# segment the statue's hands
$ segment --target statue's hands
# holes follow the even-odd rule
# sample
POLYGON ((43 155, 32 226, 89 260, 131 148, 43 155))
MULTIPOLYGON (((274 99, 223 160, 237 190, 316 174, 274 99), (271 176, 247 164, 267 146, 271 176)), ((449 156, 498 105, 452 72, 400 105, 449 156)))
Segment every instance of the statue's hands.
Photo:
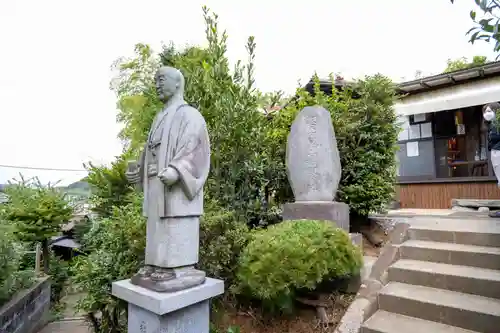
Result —
POLYGON ((167 167, 167 168, 161 171, 158 175, 161 181, 167 185, 171 185, 178 181, 179 177, 177 170, 171 167, 167 167))
POLYGON ((129 162, 127 171, 126 171, 125 175, 129 183, 133 184, 137 184, 141 182, 140 169, 136 162, 129 162))

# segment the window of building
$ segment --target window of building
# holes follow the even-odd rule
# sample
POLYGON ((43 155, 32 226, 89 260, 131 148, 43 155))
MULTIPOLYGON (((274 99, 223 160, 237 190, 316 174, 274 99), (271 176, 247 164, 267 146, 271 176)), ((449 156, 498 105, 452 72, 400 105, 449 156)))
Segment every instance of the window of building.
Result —
POLYGON ((399 138, 400 149, 398 153, 399 167, 398 173, 401 180, 422 180, 446 178, 485 177, 492 175, 488 159, 487 142, 487 125, 482 118, 482 105, 462 109, 442 111, 405 117, 401 119, 402 129, 399 138))

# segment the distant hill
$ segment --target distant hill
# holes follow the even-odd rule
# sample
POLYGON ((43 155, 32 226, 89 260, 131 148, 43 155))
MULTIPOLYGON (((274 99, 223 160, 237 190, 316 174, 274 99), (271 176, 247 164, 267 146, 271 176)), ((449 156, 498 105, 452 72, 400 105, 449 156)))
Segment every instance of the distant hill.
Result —
MULTIPOLYGON (((68 196, 73 197, 80 197, 87 198, 90 196, 91 192, 90 186, 87 182, 83 181, 78 181, 66 186, 60 186, 56 187, 58 188, 67 194, 68 196)), ((4 192, 2 191, 9 185, 7 184, 0 184, 0 192, 4 192)), ((0 197, 0 203, 5 202, 6 198, 6 196, 2 194, 0 197)))
POLYGON ((83 181, 77 181, 63 188, 63 189, 68 195, 72 196, 85 197, 89 197, 91 192, 90 186, 87 182, 83 181))
POLYGON ((80 189, 90 191, 90 186, 87 182, 83 181, 78 181, 71 184, 66 187, 68 189, 80 189))

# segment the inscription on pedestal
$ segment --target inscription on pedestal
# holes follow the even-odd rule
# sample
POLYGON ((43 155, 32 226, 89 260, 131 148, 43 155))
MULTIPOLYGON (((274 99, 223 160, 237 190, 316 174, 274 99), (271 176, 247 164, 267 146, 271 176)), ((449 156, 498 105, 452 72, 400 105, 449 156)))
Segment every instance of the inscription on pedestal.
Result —
POLYGON ((147 328, 146 323, 145 321, 141 321, 139 329, 140 333, 147 333, 147 328))

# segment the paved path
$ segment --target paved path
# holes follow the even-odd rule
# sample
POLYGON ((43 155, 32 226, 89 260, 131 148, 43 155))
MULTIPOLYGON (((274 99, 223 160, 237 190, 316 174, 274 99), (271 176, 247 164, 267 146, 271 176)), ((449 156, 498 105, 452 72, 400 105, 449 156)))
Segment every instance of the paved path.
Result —
POLYGON ((83 295, 84 294, 72 293, 65 296, 60 300, 66 305, 62 314, 64 319, 50 323, 40 331, 37 333, 92 333, 92 330, 88 326, 88 325, 83 318, 84 313, 77 313, 75 309, 76 304, 83 295))
POLYGON ((69 321, 62 321, 54 322, 50 323, 42 329, 39 333, 92 333, 92 331, 85 321, 81 320, 73 320, 69 321))

